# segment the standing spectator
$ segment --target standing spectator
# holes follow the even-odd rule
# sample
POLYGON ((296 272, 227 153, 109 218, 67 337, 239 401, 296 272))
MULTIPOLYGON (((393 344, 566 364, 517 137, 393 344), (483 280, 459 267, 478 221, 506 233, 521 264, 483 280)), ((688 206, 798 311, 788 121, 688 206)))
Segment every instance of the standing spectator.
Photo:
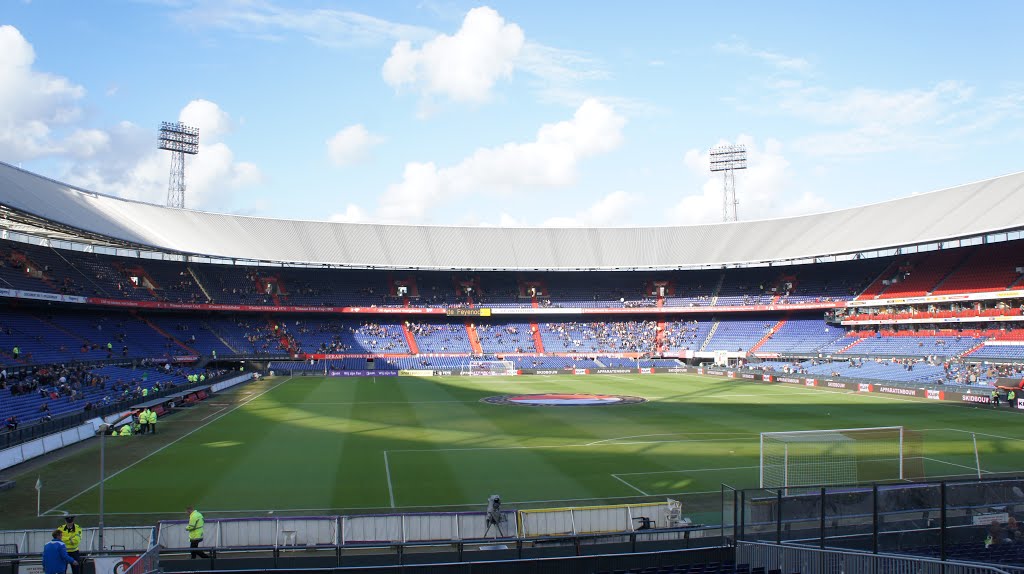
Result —
POLYGON ((204 528, 204 516, 194 508, 195 507, 191 505, 187 507, 188 523, 186 527, 190 542, 190 548, 193 548, 190 558, 209 558, 209 555, 198 549, 199 545, 203 540, 204 528))
POLYGON ((42 555, 44 574, 65 574, 67 565, 78 566, 78 562, 76 561, 68 554, 66 546, 62 540, 62 528, 56 528, 52 534, 52 540, 44 545, 42 555))

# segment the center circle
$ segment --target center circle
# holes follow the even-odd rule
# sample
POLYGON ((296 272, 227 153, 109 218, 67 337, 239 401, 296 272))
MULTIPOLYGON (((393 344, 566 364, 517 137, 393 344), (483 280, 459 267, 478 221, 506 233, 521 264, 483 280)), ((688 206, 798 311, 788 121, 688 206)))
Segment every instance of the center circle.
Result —
POLYGON ((544 393, 540 394, 518 394, 494 396, 482 398, 481 402, 493 404, 529 406, 604 406, 630 404, 637 404, 647 402, 644 398, 635 396, 577 393, 544 393))

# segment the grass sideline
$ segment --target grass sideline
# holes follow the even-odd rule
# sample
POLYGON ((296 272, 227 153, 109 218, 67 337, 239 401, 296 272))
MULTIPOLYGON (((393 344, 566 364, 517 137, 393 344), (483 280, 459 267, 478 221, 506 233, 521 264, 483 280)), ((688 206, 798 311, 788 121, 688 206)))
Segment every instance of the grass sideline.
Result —
MULTIPOLYGON (((759 432, 900 425, 920 431, 924 438, 924 467, 929 477, 969 475, 975 471, 971 433, 975 433, 985 473, 1024 472, 1024 435, 1015 414, 985 407, 971 408, 900 397, 673 374, 658 375, 513 377, 379 378, 270 378, 238 387, 187 411, 161 420, 158 436, 107 439, 106 524, 151 524, 157 519, 182 518, 185 505, 193 502, 209 517, 355 513, 404 509, 481 510, 490 494, 502 494, 506 507, 519 508, 682 498, 687 513, 710 513, 718 506, 720 485, 757 487, 759 432), (481 398, 504 394, 543 392, 609 393, 645 397, 649 402, 633 405, 589 407, 530 407, 482 403, 481 398)), ((17 476, 16 488, 0 494, 0 529, 51 528, 64 510, 78 515, 83 525, 94 526, 98 511, 99 439, 17 476), (42 511, 50 516, 36 517, 35 477, 43 479, 42 511)))

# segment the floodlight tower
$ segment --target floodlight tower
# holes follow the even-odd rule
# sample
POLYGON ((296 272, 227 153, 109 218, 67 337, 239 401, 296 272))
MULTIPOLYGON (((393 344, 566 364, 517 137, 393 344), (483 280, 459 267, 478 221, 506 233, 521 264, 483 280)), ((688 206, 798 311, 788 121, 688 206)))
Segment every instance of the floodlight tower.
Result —
POLYGON ((723 209, 722 213, 724 222, 738 221, 737 207, 739 202, 736 197, 735 178, 735 170, 746 169, 746 150, 744 145, 723 145, 710 149, 710 172, 723 172, 724 177, 723 194, 723 209))
POLYGON ((185 154, 194 155, 198 154, 199 136, 199 129, 177 122, 162 122, 159 134, 159 149, 171 151, 171 162, 167 200, 167 207, 185 208, 185 181, 184 158, 185 154))

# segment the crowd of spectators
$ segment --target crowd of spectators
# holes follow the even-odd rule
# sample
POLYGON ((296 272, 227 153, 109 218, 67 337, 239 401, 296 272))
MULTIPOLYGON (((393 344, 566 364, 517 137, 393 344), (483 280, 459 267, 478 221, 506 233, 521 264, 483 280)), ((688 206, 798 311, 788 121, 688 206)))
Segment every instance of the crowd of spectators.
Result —
POLYGON ((631 352, 654 353, 657 339, 657 321, 623 321, 621 322, 581 322, 549 323, 545 325, 546 330, 560 339, 566 349, 583 353, 610 353, 631 352))
POLYGON ((5 429, 14 430, 23 422, 50 421, 59 404, 61 413, 73 412, 79 410, 86 412, 120 401, 138 401, 157 392, 186 384, 190 375, 200 376, 210 380, 227 373, 227 369, 211 368, 201 370, 146 360, 133 367, 70 365, 57 364, 27 367, 16 370, 0 369, 0 407, 4 406, 4 397, 11 399, 32 395, 36 397, 38 406, 33 408, 36 417, 22 417, 12 414, 5 417, 5 429))

